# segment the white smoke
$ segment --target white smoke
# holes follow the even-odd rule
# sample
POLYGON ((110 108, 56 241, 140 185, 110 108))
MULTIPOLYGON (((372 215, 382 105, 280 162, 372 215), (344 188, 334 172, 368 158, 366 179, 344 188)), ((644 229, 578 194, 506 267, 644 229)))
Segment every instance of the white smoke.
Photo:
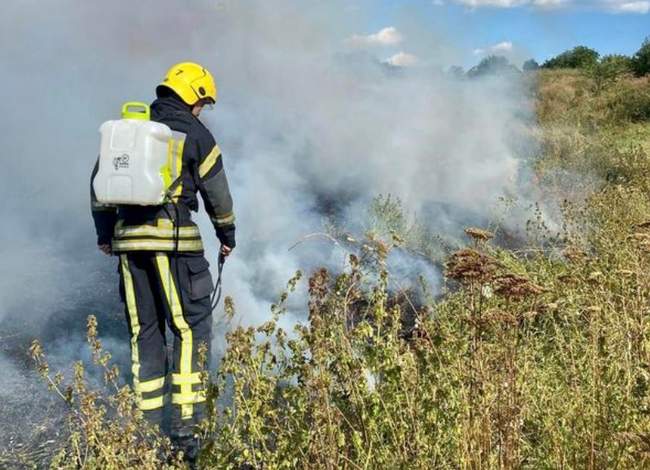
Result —
MULTIPOLYGON (((319 2, 314 0, 182 1, 158 0, 100 2, 87 0, 4 1, 0 27, 2 157, 0 256, 0 332, 20 332, 21 337, 60 335, 58 341, 82 342, 86 314, 95 313, 110 323, 102 330, 120 338, 127 335, 116 290, 115 261, 97 253, 88 200, 89 175, 98 150, 98 127, 103 121, 117 117, 122 101, 151 100, 158 80, 172 63, 184 60, 200 61, 215 74, 221 95, 214 111, 201 115, 222 149, 235 203, 238 247, 226 265, 224 291, 235 298, 239 322, 259 323, 269 316, 269 306, 295 271, 320 265, 341 266, 342 253, 326 242, 306 241, 289 252, 289 248, 309 233, 322 231, 323 206, 332 206, 339 217, 351 225, 359 224, 369 201, 378 194, 393 194, 432 229, 456 236, 465 223, 481 223, 490 217, 502 194, 527 200, 518 182, 521 163, 517 152, 529 145, 524 131, 532 114, 512 77, 462 82, 440 73, 454 55, 454 37, 443 41, 413 14, 376 37, 417 53, 417 68, 394 68, 381 63, 391 51, 349 49, 346 38, 363 36, 372 5, 338 0, 319 2)), ((204 214, 198 219, 209 259, 216 260, 218 243, 204 214)), ((400 259, 400 271, 408 271, 408 260, 400 259)))

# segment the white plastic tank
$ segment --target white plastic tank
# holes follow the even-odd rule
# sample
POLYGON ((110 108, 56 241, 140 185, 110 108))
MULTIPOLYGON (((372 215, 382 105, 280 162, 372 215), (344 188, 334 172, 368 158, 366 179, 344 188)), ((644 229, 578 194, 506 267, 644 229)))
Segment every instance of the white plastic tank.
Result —
POLYGON ((158 205, 162 203, 166 192, 171 182, 169 178, 168 154, 172 131, 167 125, 150 121, 150 110, 147 104, 135 102, 130 102, 123 105, 122 114, 123 119, 104 122, 100 127, 101 140, 98 171, 93 181, 93 186, 98 202, 108 204, 145 205, 158 205))

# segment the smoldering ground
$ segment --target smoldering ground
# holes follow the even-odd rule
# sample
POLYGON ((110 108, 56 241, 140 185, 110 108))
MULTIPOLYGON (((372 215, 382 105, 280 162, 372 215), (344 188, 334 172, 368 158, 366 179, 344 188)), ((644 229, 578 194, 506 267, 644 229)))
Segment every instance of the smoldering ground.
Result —
MULTIPOLYGON (((226 269, 223 291, 235 299, 238 323, 259 323, 267 317, 270 304, 294 272, 323 265, 341 269, 343 257, 339 247, 323 241, 308 241, 288 250, 307 234, 322 231, 324 216, 332 217, 352 230, 362 230, 367 203, 377 194, 392 194, 432 230, 455 238, 465 224, 480 224, 495 217, 500 196, 516 199, 522 208, 534 199, 522 174, 523 157, 535 148, 528 136, 532 112, 516 77, 468 81, 449 78, 441 69, 462 58, 451 37, 444 38, 419 20, 418 5, 394 20, 400 41, 349 41, 350 37, 376 33, 366 27, 372 14, 372 2, 283 0, 273 1, 93 1, 71 0, 6 1, 0 23, 2 82, 0 97, 6 111, 0 117, 4 133, 2 154, 3 182, 0 188, 2 211, 0 286, 0 363, 13 377, 2 396, 2 417, 8 419, 25 409, 44 409, 31 417, 39 421, 47 412, 31 372, 24 356, 31 337, 42 338, 54 365, 63 367, 84 355, 85 316, 98 315, 101 334, 124 371, 129 371, 126 328, 118 299, 116 263, 96 251, 88 198, 89 174, 97 153, 99 123, 117 117, 122 101, 152 99, 154 85, 170 64, 184 60, 197 60, 215 73, 221 95, 215 110, 202 116, 221 146, 235 202, 238 246, 226 269), (389 66, 407 53, 414 58, 404 67, 389 66)), ((198 218, 209 258, 214 261, 218 247, 209 222, 201 214, 198 218)), ((422 268, 422 262, 397 259, 398 274, 407 277, 422 268)), ((33 423, 20 421, 11 431, 28 436, 33 423)), ((284 319, 288 324, 298 318, 302 299, 298 295, 294 316, 284 319)), ((516 226, 524 216, 510 213, 507 223, 516 226)), ((439 280, 434 271, 424 271, 433 285, 439 280)))

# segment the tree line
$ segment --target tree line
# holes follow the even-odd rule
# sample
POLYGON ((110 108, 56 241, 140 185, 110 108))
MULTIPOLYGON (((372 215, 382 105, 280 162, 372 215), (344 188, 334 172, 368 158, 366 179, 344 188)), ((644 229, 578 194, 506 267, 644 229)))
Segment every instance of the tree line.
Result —
MULTIPOLYGON (((642 76, 650 74, 650 37, 645 39, 641 46, 635 54, 631 56, 620 54, 613 54, 601 56, 597 51, 585 46, 578 46, 549 59, 540 66, 546 69, 571 68, 587 70, 596 67, 607 67, 613 69, 618 69, 621 73, 628 72, 634 73, 637 76, 642 76)), ((531 59, 523 64, 524 71, 535 69, 540 67, 535 61, 531 59)))
MULTIPOLYGON (((540 69, 575 69, 582 70, 597 78, 607 78, 629 73, 639 77, 650 74, 650 36, 644 41, 636 53, 631 56, 620 54, 601 55, 596 50, 580 45, 547 60, 540 65, 536 60, 530 59, 523 63, 522 70, 528 72, 540 69)), ((520 72, 505 57, 493 55, 485 58, 477 65, 467 71, 467 76, 471 78, 491 74, 520 72)), ((458 76, 464 74, 461 67, 452 67, 449 72, 458 76)))

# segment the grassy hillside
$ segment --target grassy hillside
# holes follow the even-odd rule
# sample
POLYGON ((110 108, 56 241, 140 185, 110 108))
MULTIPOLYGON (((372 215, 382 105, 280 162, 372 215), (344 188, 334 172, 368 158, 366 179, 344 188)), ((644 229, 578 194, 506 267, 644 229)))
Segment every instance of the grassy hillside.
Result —
MULTIPOLYGON (((350 257, 351 270, 344 274, 319 271, 309 276, 308 322, 287 333, 276 324, 300 275, 291 281, 268 322, 256 329, 235 329, 228 335, 229 347, 210 388, 214 415, 203 431, 208 440, 202 462, 208 468, 637 468, 650 466, 650 80, 627 77, 604 81, 580 72, 544 70, 536 75, 534 88, 539 124, 540 155, 535 164, 535 183, 546 199, 562 201, 559 233, 548 229, 543 219, 531 215, 526 248, 514 252, 497 247, 488 231, 468 229, 468 246, 447 256, 445 296, 442 301, 415 302, 406 291, 392 284, 384 262, 391 249, 409 249, 412 238, 398 222, 389 237, 369 236, 350 257), (407 329, 403 318, 416 319, 407 329)), ((49 372, 37 343, 32 350, 43 375, 72 403, 71 424, 73 433, 56 458, 58 468, 76 468, 81 460, 91 468, 160 468, 168 448, 142 426, 128 389, 121 389, 108 401, 85 387, 81 366, 69 391, 49 372)), ((96 324, 90 323, 90 342, 110 384, 116 376, 95 337, 96 324)), ((377 220, 399 219, 397 206, 382 205, 377 220)))

